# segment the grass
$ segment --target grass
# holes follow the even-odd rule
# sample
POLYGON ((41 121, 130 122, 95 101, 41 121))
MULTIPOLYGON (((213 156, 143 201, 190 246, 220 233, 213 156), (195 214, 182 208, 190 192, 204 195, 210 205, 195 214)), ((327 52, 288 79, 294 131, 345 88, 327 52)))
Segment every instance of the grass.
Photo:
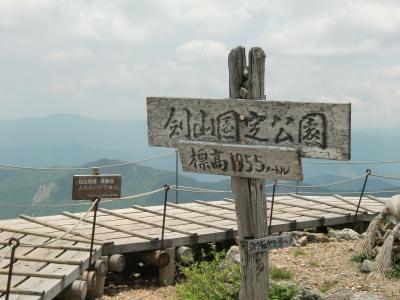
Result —
POLYGON ((328 281, 330 280, 323 282, 321 287, 319 288, 320 292, 325 293, 332 289, 338 282, 336 280, 332 281, 328 281))
POLYGON ((390 272, 389 271, 388 277, 393 278, 400 279, 400 263, 396 264, 395 264, 390 272))
MULTIPOLYGON (((176 285, 177 299, 198 300, 206 300, 210 299, 221 300, 225 300, 238 299, 240 287, 240 265, 232 263, 229 264, 225 263, 225 251, 217 251, 215 245, 211 245, 211 251, 207 255, 203 250, 201 256, 201 260, 189 265, 181 265, 180 269, 185 279, 176 285)), ((298 286, 293 284, 275 283, 271 283, 269 290, 269 299, 274 300, 293 300, 298 293, 298 286)), ((288 270, 270 265, 269 272, 270 278, 274 280, 288 280, 293 278, 293 273, 288 270)))
POLYGON ((305 251, 300 248, 295 248, 293 252, 293 256, 296 257, 301 256, 306 254, 305 251))
POLYGON ((351 260, 354 262, 358 263, 362 263, 364 260, 371 259, 371 258, 368 254, 364 253, 359 253, 359 254, 352 256, 351 260))
POLYGON ((293 278, 293 273, 290 271, 283 268, 279 268, 272 265, 271 265, 269 269, 269 273, 270 279, 277 280, 288 280, 293 278))

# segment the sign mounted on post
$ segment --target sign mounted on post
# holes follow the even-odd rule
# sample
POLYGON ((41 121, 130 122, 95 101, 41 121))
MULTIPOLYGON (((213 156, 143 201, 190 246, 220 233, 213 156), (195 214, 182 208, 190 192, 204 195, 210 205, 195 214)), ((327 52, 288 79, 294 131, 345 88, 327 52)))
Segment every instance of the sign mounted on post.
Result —
POLYGON ((248 249, 249 253, 266 252, 270 250, 275 249, 283 248, 291 246, 293 242, 293 237, 289 235, 284 235, 280 236, 275 236, 257 239, 249 240, 247 241, 248 245, 248 249))
POLYGON ((148 126, 148 139, 151 146, 176 147, 178 141, 201 141, 221 143, 253 144, 276 146, 299 146, 303 157, 329 159, 350 160, 350 120, 351 104, 299 102, 253 101, 234 99, 205 99, 150 97, 147 100, 148 126))
POLYGON ((182 141, 178 143, 178 148, 181 159, 183 170, 191 172, 232 176, 237 176, 253 178, 265 178, 285 180, 303 180, 300 153, 299 149, 284 147, 267 146, 257 145, 223 144, 202 142, 194 142, 182 141))
POLYGON ((73 183, 72 200, 91 200, 95 198, 101 199, 102 198, 121 198, 121 175, 110 174, 106 175, 73 175, 73 183))

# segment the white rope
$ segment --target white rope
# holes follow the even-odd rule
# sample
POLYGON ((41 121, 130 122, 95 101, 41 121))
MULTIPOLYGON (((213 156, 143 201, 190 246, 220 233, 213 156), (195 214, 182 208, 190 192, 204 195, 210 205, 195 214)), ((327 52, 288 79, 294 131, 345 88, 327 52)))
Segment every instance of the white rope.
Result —
POLYGON ((107 165, 98 166, 86 167, 40 167, 20 166, 12 165, 0 164, 0 168, 15 169, 22 170, 45 171, 61 171, 84 170, 91 170, 94 168, 102 169, 107 168, 124 166, 137 164, 143 162, 160 158, 166 156, 168 156, 175 153, 177 151, 173 151, 162 154, 146 158, 140 160, 122 163, 107 165))
POLYGON ((177 187, 173 185, 174 186, 170 186, 170 188, 179 191, 197 193, 232 193, 232 191, 216 190, 201 188, 189 187, 185 186, 181 186, 177 187))
POLYGON ((386 176, 384 175, 372 174, 370 175, 378 178, 381 178, 395 180, 400 180, 400 178, 396 177, 386 176))
POLYGON ((81 217, 76 224, 63 234, 51 240, 40 244, 36 244, 22 243, 19 245, 26 247, 34 247, 34 248, 43 246, 48 245, 62 239, 69 234, 76 228, 81 224, 81 223, 93 209, 95 206, 100 200, 98 199, 96 200, 95 200, 86 212, 81 217))
POLYGON ((293 185, 277 184, 279 186, 297 188, 315 188, 331 186, 343 184, 351 182, 365 177, 367 175, 361 175, 350 179, 336 182, 324 184, 318 185, 301 186, 293 185))
MULTIPOLYGON (((90 202, 85 201, 85 202, 74 203, 56 204, 18 204, 4 203, 0 203, 0 207, 58 207, 77 206, 90 205, 90 202)), ((155 194, 161 191, 165 190, 165 188, 161 188, 155 190, 138 194, 128 196, 119 198, 110 198, 106 199, 106 198, 101 200, 102 203, 106 203, 114 201, 127 200, 139 198, 144 197, 155 194)))

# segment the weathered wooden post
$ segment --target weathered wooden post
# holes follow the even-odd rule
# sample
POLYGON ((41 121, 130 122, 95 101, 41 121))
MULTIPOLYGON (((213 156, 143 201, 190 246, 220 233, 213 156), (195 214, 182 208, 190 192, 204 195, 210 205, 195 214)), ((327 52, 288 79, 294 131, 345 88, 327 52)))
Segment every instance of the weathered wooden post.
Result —
POLYGON ((184 171, 232 176, 232 189, 235 195, 235 200, 241 251, 241 284, 240 299, 268 299, 268 250, 290 245, 290 236, 274 237, 267 237, 267 213, 265 195, 265 179, 282 180, 302 180, 301 157, 346 160, 350 159, 350 104, 306 102, 255 101, 264 99, 264 90, 265 52, 260 48, 251 48, 249 56, 249 66, 246 68, 246 56, 244 47, 237 47, 231 51, 228 58, 230 99, 205 99, 154 97, 147 97, 148 137, 149 145, 178 148, 182 165, 184 171))
MULTIPOLYGON (((261 238, 267 236, 267 210, 265 198, 265 179, 232 176, 231 179, 232 190, 235 196, 235 203, 238 225, 239 240, 261 238)), ((243 98, 251 100, 259 100, 264 99, 265 52, 260 48, 252 48, 249 53, 249 67, 246 66, 246 55, 244 47, 238 47, 232 50, 228 56, 229 78, 229 93, 230 98, 238 99, 243 98)), ((268 252, 249 253, 248 248, 245 244, 240 244, 241 268, 241 282, 240 299, 268 299, 268 252)), ((247 144, 246 136, 240 136, 240 144, 247 144)))

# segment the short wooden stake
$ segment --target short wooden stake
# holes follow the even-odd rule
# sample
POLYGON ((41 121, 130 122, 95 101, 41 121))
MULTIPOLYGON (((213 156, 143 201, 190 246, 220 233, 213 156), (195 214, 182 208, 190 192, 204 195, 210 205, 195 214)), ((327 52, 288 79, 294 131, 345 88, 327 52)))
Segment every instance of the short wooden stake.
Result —
POLYGON ((162 267, 159 268, 159 282, 160 284, 168 286, 169 285, 173 285, 175 282, 175 247, 171 247, 173 248, 166 248, 165 251, 168 254, 170 258, 169 262, 166 266, 162 267))
POLYGON ((86 281, 80 280, 75 280, 69 287, 58 296, 59 299, 64 300, 83 300, 86 298, 87 292, 87 285, 86 281))
POLYGON ((193 256, 192 249, 186 246, 181 246, 177 248, 176 253, 176 261, 181 262, 192 262, 193 260, 193 256))
POLYGON ((121 272, 125 269, 126 265, 126 259, 125 255, 119 254, 114 254, 109 257, 108 264, 109 270, 115 272, 121 272))

